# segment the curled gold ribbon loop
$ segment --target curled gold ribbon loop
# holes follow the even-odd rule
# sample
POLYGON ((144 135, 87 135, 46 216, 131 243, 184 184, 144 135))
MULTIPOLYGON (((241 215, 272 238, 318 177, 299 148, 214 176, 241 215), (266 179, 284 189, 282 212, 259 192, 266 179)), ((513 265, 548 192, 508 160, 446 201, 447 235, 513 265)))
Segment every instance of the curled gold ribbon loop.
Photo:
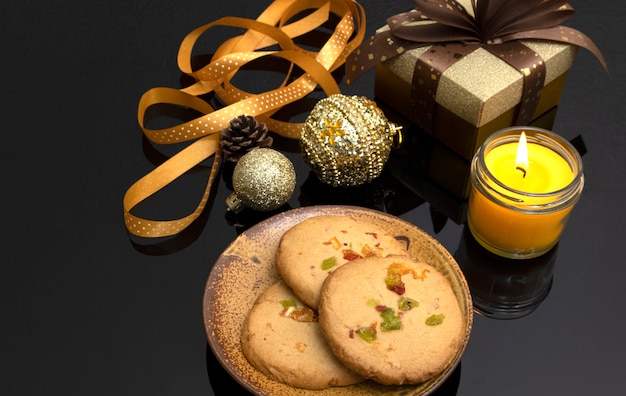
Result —
POLYGON ((342 66, 351 52, 361 44, 364 36, 365 14, 362 7, 354 0, 275 0, 255 20, 236 17, 224 17, 193 30, 182 40, 177 57, 179 69, 197 82, 182 89, 154 87, 140 97, 137 116, 139 125, 147 138, 157 144, 170 144, 187 143, 186 147, 134 183, 124 195, 123 205, 126 228, 131 234, 148 238, 157 238, 178 234, 198 218, 206 206, 213 182, 221 165, 220 133, 232 119, 243 114, 254 116, 266 123, 271 131, 287 138, 299 138, 302 124, 276 120, 271 115, 286 105, 304 98, 320 86, 328 96, 341 92, 331 72, 342 66), (213 161, 205 190, 194 212, 178 219, 153 220, 142 218, 131 213, 135 207, 202 162, 212 157, 213 161), (274 89, 259 94, 247 92, 235 86, 231 80, 243 66, 264 57, 276 57, 287 61, 291 66, 289 75, 296 67, 303 72, 296 78, 286 77, 281 85, 274 89), (199 38, 215 26, 243 28, 245 33, 222 42, 213 55, 210 62, 195 70, 192 66, 192 53, 199 38), (192 110, 202 115, 190 121, 166 128, 153 129, 146 126, 149 111, 156 105, 167 105, 192 110), (337 15, 340 19, 332 33, 318 52, 297 47, 294 39, 318 28, 326 22, 331 14, 337 15), (225 104, 217 110, 198 96, 212 92, 225 104), (294 21, 294 16, 306 15, 294 21))

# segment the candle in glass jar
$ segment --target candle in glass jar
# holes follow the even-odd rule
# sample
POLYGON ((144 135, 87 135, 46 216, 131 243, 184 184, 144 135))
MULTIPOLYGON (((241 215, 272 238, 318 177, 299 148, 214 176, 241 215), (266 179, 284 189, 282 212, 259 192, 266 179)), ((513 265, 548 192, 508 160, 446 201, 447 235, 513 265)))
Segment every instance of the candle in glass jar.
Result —
MULTIPOLYGON (((495 147, 485 155, 485 161, 487 168, 495 178, 510 189, 518 190, 524 193, 538 194, 547 193, 559 190, 567 186, 574 179, 574 173, 566 160, 560 155, 551 149, 538 144, 528 144, 523 130, 517 143, 508 143, 495 147)), ((497 183, 491 183, 493 188, 497 188, 497 183)))
POLYGON ((479 243, 496 254, 514 258, 531 258, 546 252, 558 242, 573 205, 577 201, 582 189, 582 160, 570 143, 550 132, 536 128, 519 129, 510 128, 491 136, 477 153, 472 163, 472 191, 470 195, 468 221, 470 230, 479 243), (529 133, 529 141, 526 143, 526 129, 529 133))

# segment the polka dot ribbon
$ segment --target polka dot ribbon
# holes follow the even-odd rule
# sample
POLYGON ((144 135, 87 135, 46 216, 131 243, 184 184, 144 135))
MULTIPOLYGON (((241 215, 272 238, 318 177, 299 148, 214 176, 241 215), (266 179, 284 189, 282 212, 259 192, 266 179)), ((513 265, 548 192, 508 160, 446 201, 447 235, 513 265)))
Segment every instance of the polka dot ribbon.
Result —
POLYGON ((166 237, 178 234, 199 217, 207 204, 213 183, 221 163, 220 133, 232 119, 244 114, 253 116, 268 126, 269 130, 288 138, 299 138, 302 124, 277 120, 271 117, 284 106, 304 98, 320 86, 328 97, 341 92, 331 72, 343 66, 348 56, 362 41, 364 36, 365 14, 361 5, 352 0, 276 0, 267 7, 257 19, 225 17, 191 31, 181 43, 177 57, 179 69, 196 81, 193 85, 180 89, 157 87, 148 90, 140 99, 138 107, 138 122, 146 137, 157 144, 187 143, 186 147, 134 183, 125 193, 123 201, 125 225, 130 234, 148 238, 166 237), (202 197, 193 212, 181 218, 164 220, 146 219, 131 213, 139 204, 170 184, 197 165, 213 156, 211 170, 202 197), (265 57, 275 57, 286 60, 304 72, 292 80, 288 76, 279 87, 259 94, 246 92, 232 82, 238 71, 247 64, 265 57), (192 65, 192 53, 200 37, 212 28, 222 26, 244 29, 244 33, 226 40, 217 49, 208 63, 196 70, 192 65), (171 105, 196 111, 203 116, 168 128, 152 129, 146 125, 150 111, 159 105, 171 105), (294 39, 319 28, 330 20, 331 14, 339 17, 335 29, 317 52, 295 45, 294 39), (215 94, 225 105, 217 110, 199 96, 215 94))

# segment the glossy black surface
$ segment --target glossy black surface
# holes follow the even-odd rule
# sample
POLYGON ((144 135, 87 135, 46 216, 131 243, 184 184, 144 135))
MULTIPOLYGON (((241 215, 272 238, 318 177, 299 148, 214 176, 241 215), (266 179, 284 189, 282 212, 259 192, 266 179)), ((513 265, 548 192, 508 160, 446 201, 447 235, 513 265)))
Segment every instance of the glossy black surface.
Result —
MULTIPOLYGON (((206 280, 216 258, 241 231, 273 213, 226 214, 224 200, 230 193, 227 169, 214 189, 212 202, 198 223, 179 238, 157 246, 129 237, 122 218, 122 199, 127 187, 161 162, 166 154, 145 141, 135 118, 139 97, 152 86, 181 87, 181 75, 175 64, 179 43, 190 30, 226 15, 256 17, 270 1, 98 1, 7 2, 0 14, 3 59, 1 65, 3 107, 3 255, 0 273, 0 363, 0 393, 7 395, 63 394, 68 395, 228 395, 240 389, 213 357, 203 332, 201 303, 206 280)), ((295 193, 283 209, 312 204, 352 204, 383 210, 408 220, 435 236, 464 264, 477 296, 509 301, 511 289, 525 285, 515 296, 531 295, 541 302, 535 311, 519 319, 501 320, 476 315, 471 341, 459 369, 437 395, 613 395, 622 393, 626 326, 623 316, 626 298, 624 254, 626 121, 623 4, 617 0, 581 1, 571 1, 578 13, 565 23, 588 34, 601 49, 608 60, 609 76, 586 50, 580 50, 568 77, 552 130, 584 144, 585 189, 558 246, 545 265, 554 267, 551 274, 538 264, 531 274, 503 271, 475 248, 462 223, 462 207, 422 176, 423 158, 394 156, 383 176, 367 187, 340 191, 320 185, 301 159, 296 143, 277 138, 276 145, 295 163, 298 181, 295 193)), ((152 210, 185 214, 192 209, 209 173, 206 166, 186 176, 175 192, 153 204, 152 210)), ((412 1, 365 1, 368 36, 391 15, 412 8, 412 1)), ((367 74, 343 92, 373 97, 373 73, 367 74)), ((216 33, 216 43, 226 38, 216 33)))

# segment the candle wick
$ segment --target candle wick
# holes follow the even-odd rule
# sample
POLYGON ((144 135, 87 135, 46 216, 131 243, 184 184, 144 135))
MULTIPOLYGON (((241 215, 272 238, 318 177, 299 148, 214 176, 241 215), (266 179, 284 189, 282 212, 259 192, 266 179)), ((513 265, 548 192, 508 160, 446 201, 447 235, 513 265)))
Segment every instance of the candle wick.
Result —
POLYGON ((523 178, 525 178, 526 174, 526 170, 523 168, 519 166, 518 167, 517 165, 516 170, 520 170, 523 174, 523 178))

